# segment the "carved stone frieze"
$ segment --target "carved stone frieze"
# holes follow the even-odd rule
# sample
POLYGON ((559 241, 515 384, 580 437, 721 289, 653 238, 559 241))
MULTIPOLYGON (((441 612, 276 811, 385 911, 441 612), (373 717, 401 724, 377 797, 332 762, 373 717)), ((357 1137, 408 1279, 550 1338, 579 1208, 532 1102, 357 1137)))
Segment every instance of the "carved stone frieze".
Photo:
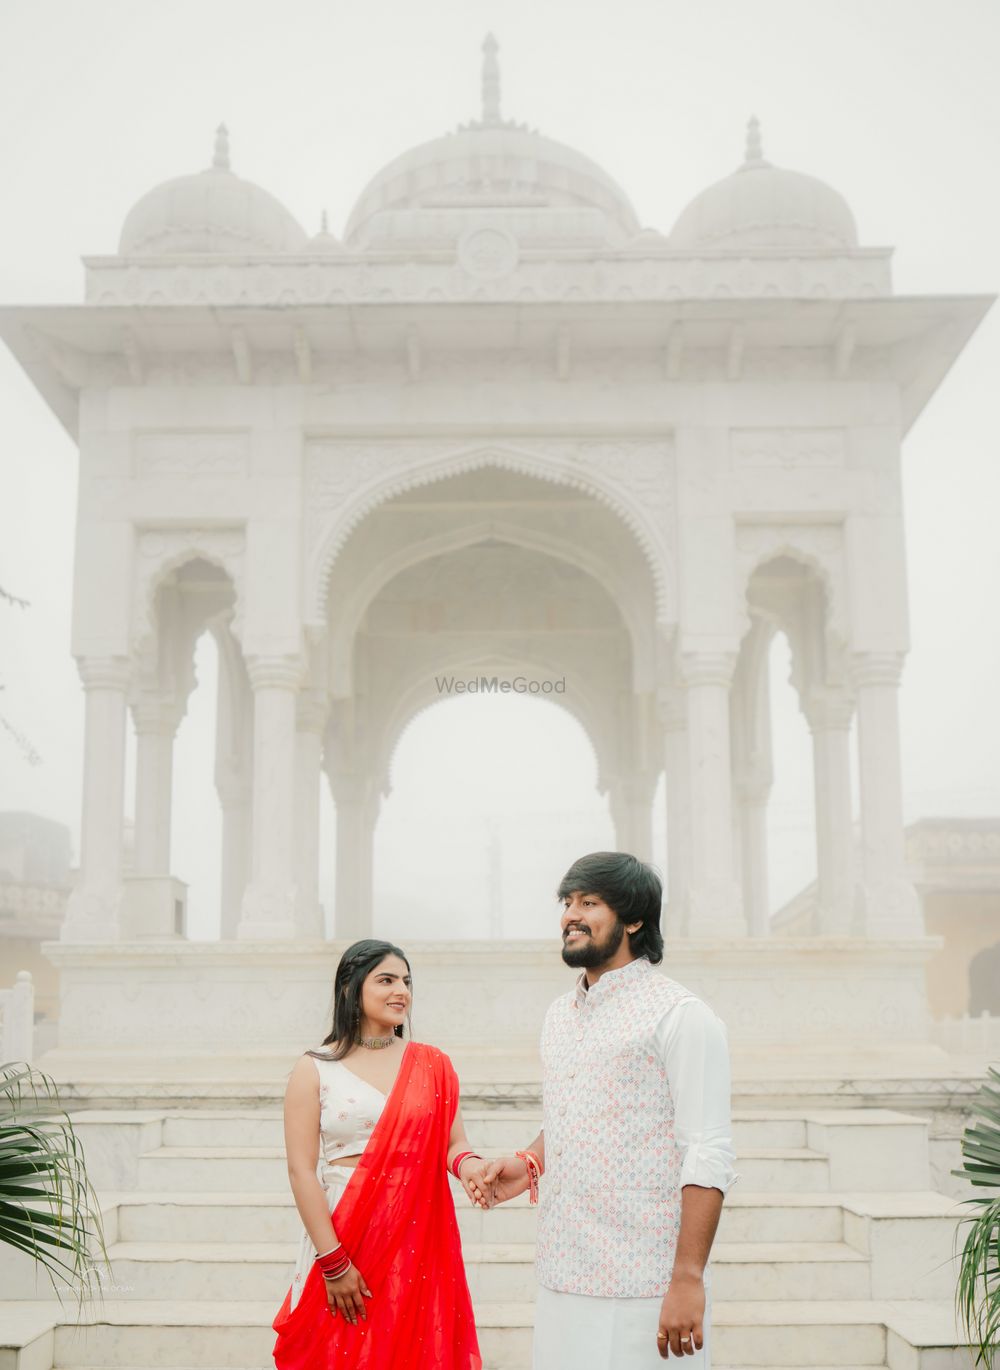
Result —
POLYGON ((133 467, 136 477, 181 476, 242 476, 248 471, 249 435, 246 431, 197 431, 161 430, 135 433, 133 441, 133 467))
POLYGON ((548 260, 519 261, 516 237, 500 224, 474 230, 458 243, 458 263, 431 258, 410 262, 341 258, 331 261, 308 260, 229 264, 151 263, 140 268, 111 258, 89 262, 86 299, 98 303, 302 303, 383 301, 421 303, 436 300, 597 300, 709 298, 851 298, 884 296, 890 293, 889 260, 878 254, 751 258, 734 256, 699 257, 676 253, 627 250, 613 256, 559 256, 556 249, 548 260))
POLYGON ((846 431, 841 428, 763 428, 734 428, 731 433, 731 449, 734 468, 768 468, 791 469, 837 468, 844 466, 846 457, 846 431))

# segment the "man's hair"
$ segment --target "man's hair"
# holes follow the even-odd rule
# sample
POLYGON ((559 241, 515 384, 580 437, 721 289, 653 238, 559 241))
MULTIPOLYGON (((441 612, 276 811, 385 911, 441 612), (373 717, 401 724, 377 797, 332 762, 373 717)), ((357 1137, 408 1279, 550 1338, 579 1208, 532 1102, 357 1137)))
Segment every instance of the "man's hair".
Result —
POLYGON ((577 892, 597 895, 613 910, 620 921, 626 923, 641 922, 642 926, 633 934, 629 934, 631 951, 638 957, 643 956, 655 965, 663 960, 663 939, 660 927, 662 896, 662 881, 654 869, 631 854, 616 852, 594 852, 580 858, 571 865, 559 885, 556 898, 562 900, 577 892))

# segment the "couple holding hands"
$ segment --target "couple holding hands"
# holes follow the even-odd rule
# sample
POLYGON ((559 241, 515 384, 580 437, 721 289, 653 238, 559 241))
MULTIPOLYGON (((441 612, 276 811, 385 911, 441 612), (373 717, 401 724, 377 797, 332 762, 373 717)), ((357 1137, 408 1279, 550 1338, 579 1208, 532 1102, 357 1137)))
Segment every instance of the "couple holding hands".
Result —
POLYGON ((728 1045, 724 1025, 703 1001, 653 968, 662 962, 661 881, 650 867, 628 853, 595 852, 574 862, 559 885, 563 961, 581 971, 574 988, 551 1004, 542 1028, 543 1130, 513 1156, 486 1160, 472 1150, 461 1117, 458 1079, 449 1058, 435 1047, 403 1038, 413 990, 405 953, 389 943, 365 939, 346 950, 335 973, 333 1026, 321 1049, 304 1053, 290 1073, 283 1110, 289 1179, 304 1230, 293 1280, 273 1324, 275 1370, 323 1370, 337 1366, 386 1370, 483 1370, 448 1173, 456 1175, 472 1202, 485 1210, 526 1192, 538 1208, 533 1370, 647 1370, 671 1356, 692 1356, 689 1366, 708 1368, 711 1300, 708 1261, 725 1194, 734 1182, 728 1045))

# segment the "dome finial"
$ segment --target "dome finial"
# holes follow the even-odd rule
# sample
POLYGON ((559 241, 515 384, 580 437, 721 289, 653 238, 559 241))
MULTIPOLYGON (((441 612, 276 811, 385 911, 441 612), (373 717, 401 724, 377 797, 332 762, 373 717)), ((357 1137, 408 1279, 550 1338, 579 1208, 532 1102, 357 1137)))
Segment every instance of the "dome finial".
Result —
POLYGON ((500 109, 500 74, 497 54, 499 45, 493 33, 488 33, 481 47, 484 55, 482 74, 482 123, 486 125, 494 125, 501 122, 500 109))
POLYGON ((229 153, 229 138, 227 126, 223 123, 217 127, 214 150, 213 163, 213 169, 231 171, 229 153))
POLYGON ((326 209, 323 209, 321 216, 321 228, 320 232, 325 235, 329 234, 328 221, 328 217, 326 209))
POLYGON ((749 163, 763 161, 762 141, 760 130, 760 122, 756 116, 752 114, 747 125, 747 131, 745 161, 749 163))

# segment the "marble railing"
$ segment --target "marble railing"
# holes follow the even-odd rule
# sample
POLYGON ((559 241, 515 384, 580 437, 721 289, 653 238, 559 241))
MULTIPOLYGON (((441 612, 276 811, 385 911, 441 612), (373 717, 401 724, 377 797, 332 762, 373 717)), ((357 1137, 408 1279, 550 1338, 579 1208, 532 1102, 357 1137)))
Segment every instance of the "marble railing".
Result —
POLYGON ((34 988, 30 972, 23 970, 18 972, 14 984, 11 988, 0 989, 0 1064, 16 1062, 32 1063, 33 1044, 34 988))

